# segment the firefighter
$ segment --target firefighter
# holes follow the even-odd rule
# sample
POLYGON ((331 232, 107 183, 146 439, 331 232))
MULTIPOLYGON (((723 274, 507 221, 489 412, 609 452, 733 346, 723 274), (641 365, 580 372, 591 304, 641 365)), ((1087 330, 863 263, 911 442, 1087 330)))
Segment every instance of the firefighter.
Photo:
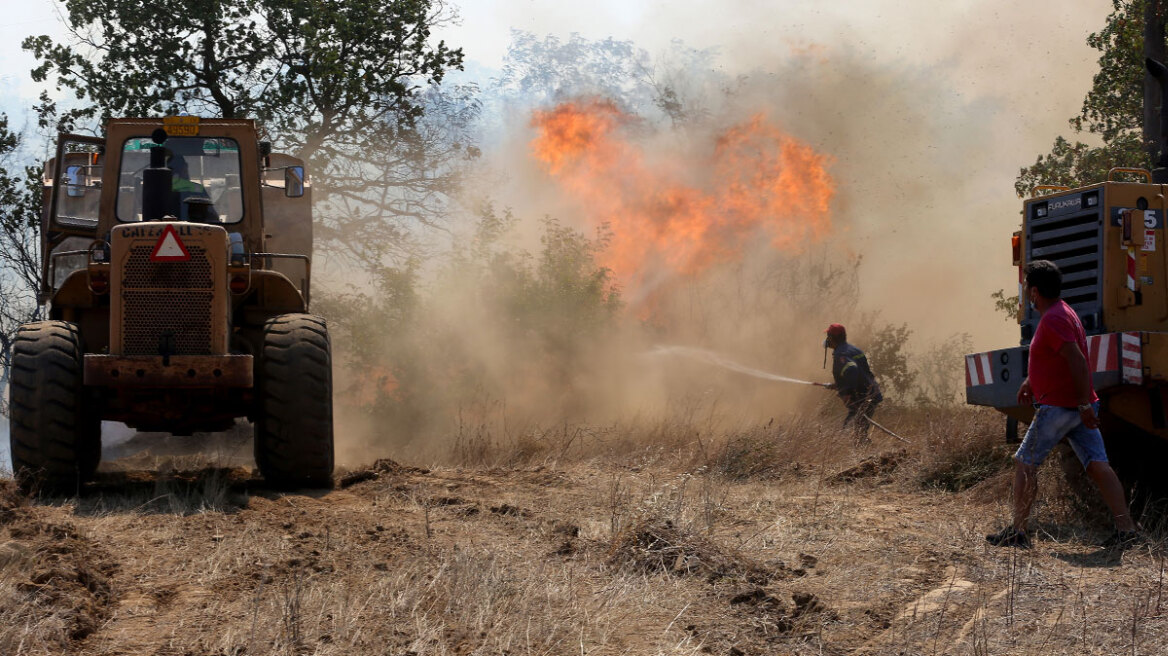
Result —
POLYGON ((833 349, 832 358, 834 383, 825 386, 836 391, 849 411, 844 421, 844 428, 853 424, 857 441, 865 442, 871 426, 870 418, 883 398, 865 355, 861 350, 847 342, 846 328, 840 324, 832 324, 827 328, 824 347, 833 349))

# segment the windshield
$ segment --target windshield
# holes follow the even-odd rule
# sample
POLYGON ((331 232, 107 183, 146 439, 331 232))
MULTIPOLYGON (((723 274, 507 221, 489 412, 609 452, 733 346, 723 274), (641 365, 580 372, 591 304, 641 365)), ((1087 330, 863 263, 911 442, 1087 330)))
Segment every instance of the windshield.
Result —
MULTIPOLYGON (((169 137, 163 145, 167 154, 167 164, 172 170, 171 193, 166 213, 181 220, 214 223, 235 223, 242 219, 243 207, 240 183, 240 153, 238 144, 233 138, 169 137)), ((132 137, 125 142, 121 159, 117 207, 118 220, 126 222, 142 220, 142 200, 143 172, 149 165, 150 150, 155 144, 150 137, 132 137)))

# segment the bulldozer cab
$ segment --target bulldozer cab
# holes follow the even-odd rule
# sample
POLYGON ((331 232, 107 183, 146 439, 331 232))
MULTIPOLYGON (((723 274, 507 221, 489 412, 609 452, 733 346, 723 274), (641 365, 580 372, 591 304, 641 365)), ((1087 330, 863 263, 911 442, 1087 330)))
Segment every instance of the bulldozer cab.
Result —
POLYGON ((113 228, 144 221, 145 173, 150 168, 152 148, 159 147, 164 150, 164 164, 172 172, 162 214, 169 220, 220 226, 230 234, 234 248, 263 259, 253 263, 257 268, 278 272, 289 279, 306 303, 309 296, 310 259, 312 251, 311 188, 302 161, 287 155, 271 153, 267 144, 259 141, 257 126, 252 120, 215 119, 181 116, 158 119, 115 119, 108 124, 105 138, 77 135, 60 135, 56 157, 46 164, 44 175, 44 249, 42 302, 51 302, 69 275, 85 266, 87 250, 95 243, 108 243, 113 228))

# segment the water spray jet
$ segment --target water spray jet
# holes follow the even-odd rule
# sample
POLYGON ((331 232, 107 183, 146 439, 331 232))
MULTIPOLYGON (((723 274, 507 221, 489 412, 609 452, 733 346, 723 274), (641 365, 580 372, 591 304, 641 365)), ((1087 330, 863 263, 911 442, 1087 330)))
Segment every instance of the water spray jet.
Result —
POLYGON ((788 377, 752 368, 730 360, 714 352, 693 347, 675 346, 656 346, 645 355, 675 355, 703 362, 757 378, 774 381, 825 387, 825 384, 788 377))
MULTIPOLYGON (((827 384, 798 379, 780 375, 752 368, 733 361, 714 352, 699 348, 679 346, 663 346, 659 345, 648 351, 645 355, 674 355, 688 358, 761 379, 779 382, 808 385, 827 388, 827 384)), ((883 432, 906 444, 911 442, 871 419, 868 415, 863 415, 864 419, 883 432)))

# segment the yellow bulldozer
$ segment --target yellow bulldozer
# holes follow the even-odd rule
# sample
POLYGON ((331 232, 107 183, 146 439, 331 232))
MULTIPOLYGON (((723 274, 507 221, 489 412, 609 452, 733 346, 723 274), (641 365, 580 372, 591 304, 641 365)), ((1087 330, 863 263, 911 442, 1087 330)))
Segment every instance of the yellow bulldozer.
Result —
POLYGON ((309 313, 312 242, 311 191, 302 160, 272 152, 253 121, 176 116, 152 119, 113 119, 102 138, 63 134, 44 169, 41 302, 48 305, 47 320, 21 325, 14 341, 10 387, 10 436, 14 471, 23 483, 43 489, 73 490, 94 475, 101 459, 101 421, 120 421, 135 429, 180 435, 227 430, 242 416, 254 423, 254 458, 266 482, 281 487, 330 485, 333 468, 332 376, 329 334, 324 320, 309 313))

